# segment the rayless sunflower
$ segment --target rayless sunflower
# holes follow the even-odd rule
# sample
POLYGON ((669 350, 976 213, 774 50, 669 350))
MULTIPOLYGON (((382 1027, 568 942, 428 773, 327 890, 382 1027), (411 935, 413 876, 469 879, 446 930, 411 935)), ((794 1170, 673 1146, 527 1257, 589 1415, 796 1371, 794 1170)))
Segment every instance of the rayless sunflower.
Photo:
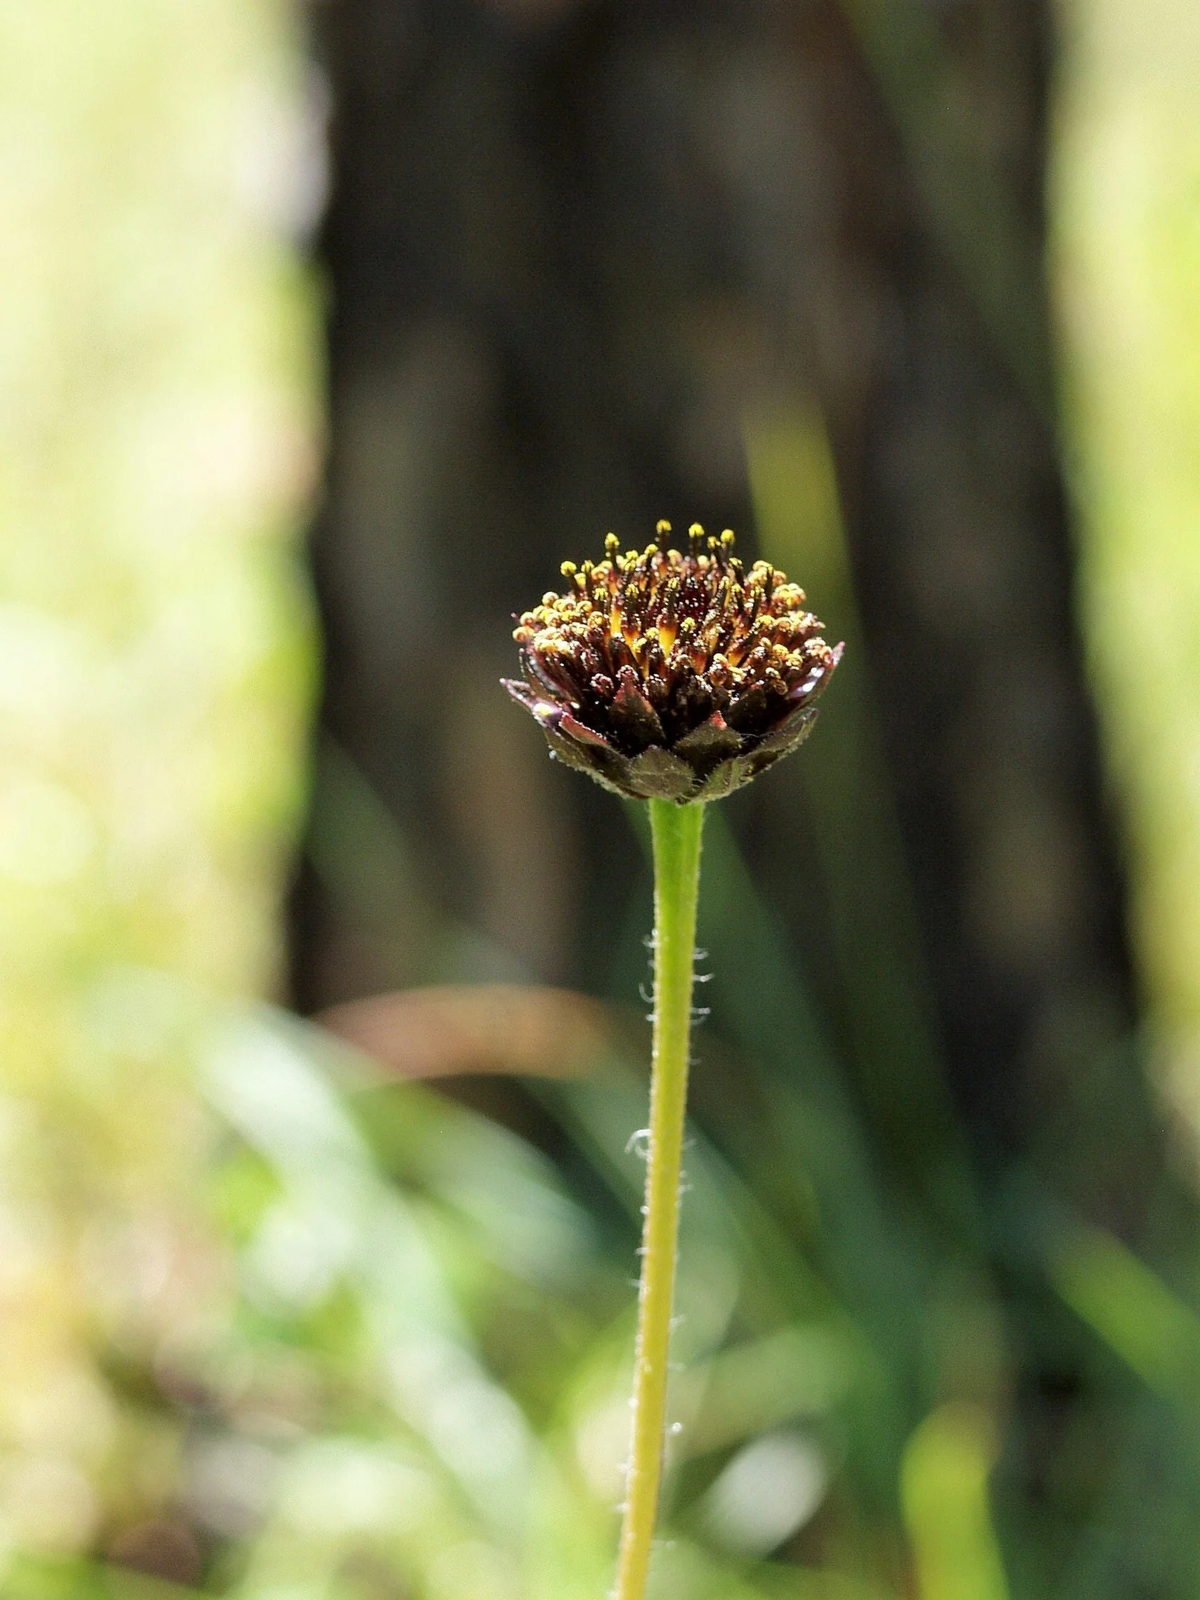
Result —
MULTIPOLYGON (((823 625, 806 607, 805 592, 769 563, 758 560, 747 574, 735 553, 732 530, 710 538, 693 523, 686 554, 656 543, 622 554, 615 534, 607 535, 605 560, 562 564, 567 592, 545 594, 540 605, 521 616, 513 635, 521 649, 523 679, 503 681, 512 696, 535 716, 557 757, 626 797, 691 802, 718 799, 743 785, 799 745, 814 726, 818 701, 841 657, 843 646, 831 647, 821 636, 823 625)), ((662 521, 655 529, 660 539, 672 530, 662 521)))

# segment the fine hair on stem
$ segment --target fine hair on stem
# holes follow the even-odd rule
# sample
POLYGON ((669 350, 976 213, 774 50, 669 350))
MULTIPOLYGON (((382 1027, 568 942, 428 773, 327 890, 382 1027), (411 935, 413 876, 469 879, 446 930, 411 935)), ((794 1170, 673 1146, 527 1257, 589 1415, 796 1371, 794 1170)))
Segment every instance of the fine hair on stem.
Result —
POLYGON ((662 1472, 689 1059, 697 903, 704 804, 649 801, 653 845, 655 894, 653 1047, 649 1133, 633 1401, 633 1425, 623 1523, 614 1600, 641 1600, 645 1592, 657 1514, 662 1472))

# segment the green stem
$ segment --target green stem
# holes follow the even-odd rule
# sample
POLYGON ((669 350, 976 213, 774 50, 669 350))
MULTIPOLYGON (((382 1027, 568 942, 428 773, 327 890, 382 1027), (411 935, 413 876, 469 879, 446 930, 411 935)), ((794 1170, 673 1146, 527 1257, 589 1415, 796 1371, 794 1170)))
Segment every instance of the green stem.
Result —
POLYGON ((650 800, 655 876, 654 1008, 650 1127, 634 1385, 633 1431, 617 1577, 613 1600, 643 1600, 655 1527, 662 1465, 669 1350, 676 1262, 682 1154, 687 1088, 697 900, 704 805, 650 800))

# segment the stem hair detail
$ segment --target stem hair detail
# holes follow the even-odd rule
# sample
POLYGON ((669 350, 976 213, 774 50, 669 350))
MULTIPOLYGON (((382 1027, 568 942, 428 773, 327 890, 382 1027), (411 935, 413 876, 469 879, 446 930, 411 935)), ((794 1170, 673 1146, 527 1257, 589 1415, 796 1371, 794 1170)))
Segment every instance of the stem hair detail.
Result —
POLYGON ((633 1402, 633 1426, 615 1600, 642 1600, 647 1579, 661 1480, 679 1215, 682 1156, 690 1049, 690 1033, 701 838, 705 807, 654 800, 650 802, 655 884, 654 993, 651 1107, 633 1402))

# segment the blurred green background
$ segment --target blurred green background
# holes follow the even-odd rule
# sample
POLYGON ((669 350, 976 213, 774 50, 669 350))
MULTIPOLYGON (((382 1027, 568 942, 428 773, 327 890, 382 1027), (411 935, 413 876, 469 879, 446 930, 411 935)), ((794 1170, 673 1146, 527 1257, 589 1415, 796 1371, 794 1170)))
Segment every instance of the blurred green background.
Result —
POLYGON ((124 0, 100 9, 46 0, 0 11, 0 1593, 15 1600, 599 1600, 610 1583, 628 1412, 645 1094, 650 883, 643 818, 560 768, 495 683, 514 664, 509 620, 613 529, 641 544, 659 516, 725 526, 795 576, 848 651, 814 737, 796 760, 709 814, 701 913, 707 1015, 697 1046, 658 1600, 1179 1600, 1200 1595, 1200 487, 1200 11, 1176 0, 247 0, 124 0))

